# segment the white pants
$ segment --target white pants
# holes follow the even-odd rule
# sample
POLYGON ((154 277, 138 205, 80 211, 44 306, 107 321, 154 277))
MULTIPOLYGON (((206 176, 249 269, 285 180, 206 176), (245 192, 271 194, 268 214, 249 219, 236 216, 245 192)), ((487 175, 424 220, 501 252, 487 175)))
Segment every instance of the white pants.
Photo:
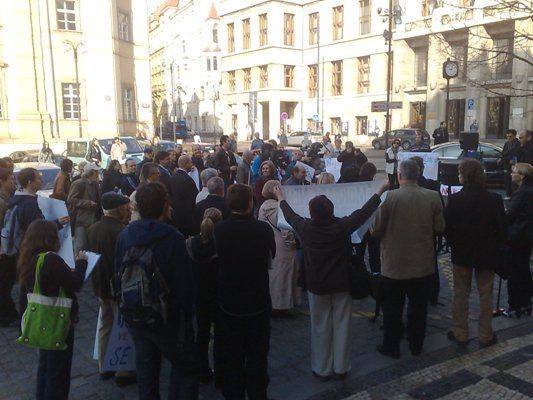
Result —
POLYGON ((309 292, 309 302, 311 322, 311 366, 313 371, 317 374, 323 376, 329 376, 333 373, 342 374, 350 370, 350 323, 352 299, 349 292, 337 293, 329 295, 316 295, 309 292))

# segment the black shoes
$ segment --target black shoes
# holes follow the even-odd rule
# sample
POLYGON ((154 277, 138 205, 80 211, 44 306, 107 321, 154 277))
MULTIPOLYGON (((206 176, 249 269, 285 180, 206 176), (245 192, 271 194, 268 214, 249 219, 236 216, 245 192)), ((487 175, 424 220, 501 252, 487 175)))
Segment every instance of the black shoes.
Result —
POLYGON ((330 376, 324 376, 320 375, 313 371, 312 372, 314 377, 321 382, 325 382, 330 381, 332 377, 330 376))
POLYGON ((398 352, 392 352, 385 350, 384 346, 382 345, 378 345, 377 344, 376 349, 379 353, 383 355, 391 358, 398 359, 400 358, 400 353, 398 352))
POLYGON ((348 375, 348 372, 347 372, 340 374, 334 373, 332 377, 333 380, 336 381, 342 381, 346 379, 348 375))
POLYGON ((497 335, 493 334, 493 338, 488 342, 479 342, 479 347, 483 349, 494 345, 498 343, 497 335))
POLYGON ((135 372, 130 374, 126 375, 115 375, 115 384, 119 387, 123 387, 131 385, 136 383, 137 381, 135 372))
POLYGON ((115 376, 115 371, 109 371, 105 372, 100 372, 99 375, 101 380, 104 381, 108 380, 115 376))
POLYGON ((453 332, 454 331, 448 331, 447 334, 447 338, 451 341, 462 347, 464 347, 468 344, 468 340, 466 341, 462 341, 458 340, 453 332))

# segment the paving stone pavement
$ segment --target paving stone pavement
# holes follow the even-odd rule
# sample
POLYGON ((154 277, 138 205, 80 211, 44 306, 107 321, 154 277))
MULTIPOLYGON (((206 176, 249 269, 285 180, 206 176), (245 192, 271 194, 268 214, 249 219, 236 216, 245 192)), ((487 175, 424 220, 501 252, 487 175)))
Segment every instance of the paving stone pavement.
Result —
MULTIPOLYGON (((451 269, 449 255, 439 256, 441 283, 440 305, 429 308, 426 344, 422 357, 412 357, 404 346, 402 360, 392 360, 377 353, 374 346, 382 340, 381 319, 374 324, 367 320, 373 314, 374 302, 370 299, 354 301, 352 317, 352 346, 351 350, 352 368, 347 381, 322 383, 312 377, 310 369, 310 345, 309 316, 306 297, 293 318, 272 320, 271 346, 269 355, 270 397, 276 400, 391 399, 432 399, 437 398, 458 399, 520 399, 533 398, 533 393, 529 392, 533 383, 533 318, 511 319, 501 317, 493 321, 502 343, 489 349, 477 352, 477 341, 473 340, 466 354, 459 354, 444 336, 451 325, 451 269)), ((88 284, 79 295, 81 321, 76 326, 74 355, 71 382, 71 399, 120 400, 137 398, 136 386, 118 388, 112 380, 104 382, 99 379, 96 362, 92 358, 98 305, 88 284)), ((0 329, 0 400, 28 400, 34 398, 37 363, 37 352, 14 343, 19 331, 15 328, 0 329)), ((473 287, 471 305, 471 337, 476 338, 477 291, 473 287)), ((211 385, 201 386, 200 399, 218 400, 222 398, 211 385)), ((161 391, 165 397, 170 366, 163 364, 161 391)), ((504 283, 501 297, 503 306, 507 297, 504 283)))

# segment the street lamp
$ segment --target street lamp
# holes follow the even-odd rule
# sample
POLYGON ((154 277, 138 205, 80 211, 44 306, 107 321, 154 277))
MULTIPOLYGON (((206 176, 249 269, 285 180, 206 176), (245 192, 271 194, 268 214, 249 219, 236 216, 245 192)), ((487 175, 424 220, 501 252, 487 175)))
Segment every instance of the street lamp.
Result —
POLYGON ((220 95, 218 90, 216 88, 214 83, 211 83, 212 89, 213 90, 211 99, 213 102, 213 129, 214 145, 216 146, 217 143, 216 138, 217 140, 216 133, 217 120, 216 115, 216 101, 220 100, 220 95))
POLYGON ((393 0, 389 0, 389 8, 384 10, 380 6, 377 10, 378 14, 383 17, 383 22, 388 22, 388 29, 384 30, 383 35, 385 42, 388 46, 387 57, 388 57, 387 68, 387 87, 386 110, 385 142, 385 147, 388 147, 388 139, 391 126, 390 121, 391 118, 390 113, 391 91, 392 85, 392 37, 393 39, 392 25, 393 19, 396 25, 403 23, 402 22, 402 7, 398 4, 393 7, 393 0))
POLYGON ((82 41, 76 44, 69 40, 64 40, 63 45, 67 46, 65 51, 73 51, 75 66, 75 78, 77 91, 78 109, 78 123, 79 137, 82 138, 82 131, 81 110, 81 102, 80 89, 78 67, 78 53, 80 49, 84 44, 82 41))
MULTIPOLYGON (((174 77, 174 61, 173 59, 170 63, 171 82, 171 86, 172 108, 172 126, 173 130, 174 142, 176 142, 176 112, 175 95, 174 90, 175 92, 174 77)), ((162 65, 164 69, 165 67, 166 69, 166 63, 167 62, 163 61, 162 65)), ((161 136, 162 139, 162 132, 160 132, 161 136)))

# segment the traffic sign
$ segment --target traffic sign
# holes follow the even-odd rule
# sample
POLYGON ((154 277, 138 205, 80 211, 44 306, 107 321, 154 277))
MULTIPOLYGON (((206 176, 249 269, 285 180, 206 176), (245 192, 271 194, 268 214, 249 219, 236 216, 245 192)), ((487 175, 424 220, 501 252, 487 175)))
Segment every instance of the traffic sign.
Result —
POLYGON ((318 121, 319 119, 319 115, 317 114, 313 114, 313 119, 314 121, 318 121))
POLYGON ((281 119, 286 120, 288 119, 288 114, 286 112, 282 112, 281 115, 281 119))
MULTIPOLYGON (((371 103, 371 112, 385 112, 387 109, 387 105, 386 101, 374 101, 372 102, 371 103)), ((401 109, 403 105, 401 101, 396 101, 398 102, 389 102, 389 109, 401 109)))
POLYGON ((474 99, 468 99, 467 104, 467 110, 474 110, 475 103, 474 99))

